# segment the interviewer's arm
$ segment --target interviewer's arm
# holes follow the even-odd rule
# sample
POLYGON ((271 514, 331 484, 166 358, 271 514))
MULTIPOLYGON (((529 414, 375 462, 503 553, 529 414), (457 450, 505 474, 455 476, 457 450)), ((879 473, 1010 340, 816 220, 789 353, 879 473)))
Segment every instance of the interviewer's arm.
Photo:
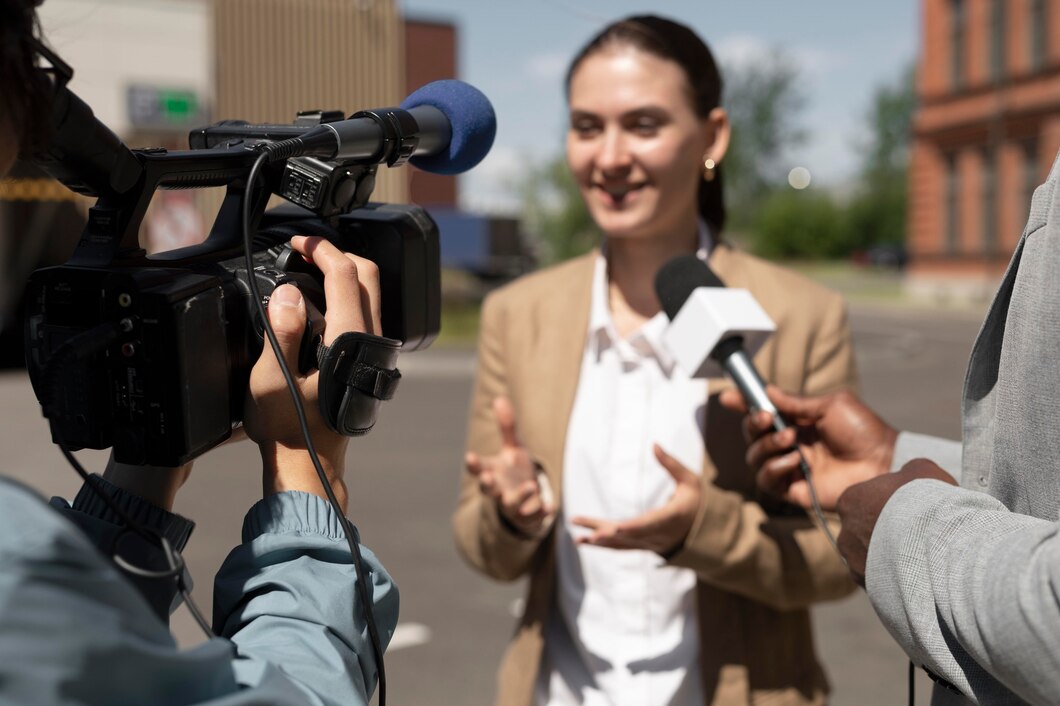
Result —
POLYGON ((888 630, 913 660, 950 682, 980 703, 1015 703, 1018 697, 1033 703, 1053 703, 1060 692, 1060 524, 1010 512, 997 500, 988 495, 929 480, 915 480, 897 490, 885 506, 874 529, 868 553, 866 583, 870 600, 888 630))

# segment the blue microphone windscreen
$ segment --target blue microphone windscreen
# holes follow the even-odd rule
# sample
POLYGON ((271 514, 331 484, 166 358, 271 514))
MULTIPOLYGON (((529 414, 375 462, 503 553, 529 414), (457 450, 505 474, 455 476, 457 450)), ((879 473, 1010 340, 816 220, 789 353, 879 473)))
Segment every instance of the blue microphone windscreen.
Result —
POLYGON ((428 84, 412 93, 402 102, 401 107, 407 110, 419 106, 427 105, 436 108, 448 118, 452 128, 452 136, 447 149, 436 154, 415 156, 409 162, 425 171, 442 174, 456 174, 469 170, 480 162, 490 150, 496 133, 496 116, 490 101, 483 93, 469 84, 458 80, 440 80, 428 84))
POLYGON ((693 254, 676 257, 664 264, 657 273, 654 284, 655 291, 669 319, 674 319, 694 290, 700 287, 724 287, 725 285, 706 263, 693 254))

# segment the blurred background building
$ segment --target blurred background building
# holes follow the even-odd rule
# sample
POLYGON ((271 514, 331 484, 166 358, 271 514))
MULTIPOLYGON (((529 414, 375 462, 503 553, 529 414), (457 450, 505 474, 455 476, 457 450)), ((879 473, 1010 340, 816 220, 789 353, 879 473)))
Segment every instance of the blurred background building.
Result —
MULTIPOLYGON (((70 87, 93 108, 98 118, 132 147, 187 149, 189 130, 224 119, 242 119, 257 123, 290 123, 301 109, 340 109, 349 114, 358 109, 396 105, 411 91, 433 80, 457 78, 458 34, 454 23, 442 17, 422 20, 402 17, 396 0, 137 0, 47 0, 39 10, 47 41, 76 71, 70 87)), ((0 258, 6 275, 0 287, 0 357, 14 363, 21 360, 21 319, 18 309, 25 277, 38 266, 63 263, 72 252, 91 201, 77 196, 30 165, 20 163, 9 179, 0 182, 0 258)), ((443 266, 463 269, 479 277, 503 277, 521 273, 530 265, 516 219, 465 214, 459 207, 459 177, 428 174, 409 168, 391 170, 381 166, 372 200, 417 203, 427 208, 440 225, 443 266)), ((157 191, 141 231, 141 244, 150 252, 164 251, 202 241, 222 200, 224 188, 157 191)))
POLYGON ((906 286, 916 294, 938 297, 984 297, 992 294, 1025 225, 1032 191, 1044 179, 1060 144, 1060 3, 1055 0, 922 0, 922 36, 908 186, 909 200, 907 242, 911 261, 906 286))

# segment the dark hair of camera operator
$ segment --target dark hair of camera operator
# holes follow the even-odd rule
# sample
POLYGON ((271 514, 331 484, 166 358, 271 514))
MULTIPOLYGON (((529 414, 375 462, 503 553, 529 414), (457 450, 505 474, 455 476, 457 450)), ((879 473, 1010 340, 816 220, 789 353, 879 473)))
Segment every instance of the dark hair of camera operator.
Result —
MULTIPOLYGON (((357 597, 353 595, 355 572, 339 519, 332 512, 311 462, 277 360, 268 346, 252 370, 245 408, 245 431, 261 451, 263 498, 245 516, 242 541, 232 551, 215 578, 213 624, 218 637, 192 650, 179 652, 165 622, 178 603, 176 582, 128 578, 108 557, 115 555, 157 568, 161 556, 150 544, 122 531, 111 510, 84 486, 71 505, 54 498, 50 509, 32 490, 0 477, 0 702, 26 704, 211 704, 343 704, 366 703, 376 683, 376 666, 357 597)), ((36 78, 32 39, 36 31, 35 2, 0 0, 0 88, 0 176, 7 172, 26 140, 47 139, 39 126, 46 122, 47 103, 36 78)), ((380 332, 379 272, 372 262, 342 252, 322 239, 295 237, 292 247, 323 271, 327 305, 324 344, 346 331, 380 332)), ((192 522, 169 511, 191 468, 139 468, 110 463, 101 485, 137 523, 166 537, 179 552, 194 529, 192 522)), ((347 490, 343 480, 347 438, 329 431, 317 408, 317 372, 296 377, 302 392, 314 441, 341 506, 346 508, 347 490)), ((305 301, 297 289, 286 285, 274 291, 267 311, 291 370, 297 371, 298 348, 306 318, 305 301)), ((397 590, 372 552, 362 549, 376 620, 385 645, 397 623, 397 590)))
POLYGON ((35 52, 32 40, 39 34, 35 8, 40 4, 39 0, 0 0, 0 175, 6 174, 18 153, 20 146, 29 146, 43 139, 48 121, 47 86, 35 68, 35 52))

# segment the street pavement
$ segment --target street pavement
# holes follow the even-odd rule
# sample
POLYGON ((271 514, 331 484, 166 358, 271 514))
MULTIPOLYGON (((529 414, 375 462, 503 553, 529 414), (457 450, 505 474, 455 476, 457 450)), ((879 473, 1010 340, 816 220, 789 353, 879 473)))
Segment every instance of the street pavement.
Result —
MULTIPOLYGON (((383 560, 401 588, 401 623, 386 658, 390 703, 403 706, 471 706, 491 703, 496 667, 512 629, 524 583, 499 584, 473 573, 457 556, 451 540, 449 519, 456 496, 474 358, 471 349, 439 349, 404 356, 400 362, 405 376, 397 397, 386 405, 374 432, 351 443, 348 471, 352 517, 366 542, 383 560)), ((964 371, 980 319, 980 315, 860 307, 852 308, 851 322, 855 335, 863 397, 895 426, 959 439, 959 403, 964 371)), ((832 704, 878 706, 906 703, 906 659, 878 622, 863 593, 814 609, 818 648, 834 686, 832 704)), ((251 444, 220 447, 197 462, 192 477, 178 499, 176 510, 195 519, 198 525, 184 556, 196 580, 195 599, 208 616, 211 610, 211 576, 238 540, 243 513, 260 495, 259 461, 251 444)), ((0 393, 4 402, 0 426, 3 471, 51 495, 72 496, 80 483, 51 442, 24 372, 0 374, 0 393)), ((192 645, 204 638, 183 608, 174 616, 173 631, 182 645, 192 645)), ((86 451, 78 455, 89 468, 102 469, 106 453, 86 451)), ((927 703, 929 680, 921 672, 917 677, 917 703, 927 703)))

